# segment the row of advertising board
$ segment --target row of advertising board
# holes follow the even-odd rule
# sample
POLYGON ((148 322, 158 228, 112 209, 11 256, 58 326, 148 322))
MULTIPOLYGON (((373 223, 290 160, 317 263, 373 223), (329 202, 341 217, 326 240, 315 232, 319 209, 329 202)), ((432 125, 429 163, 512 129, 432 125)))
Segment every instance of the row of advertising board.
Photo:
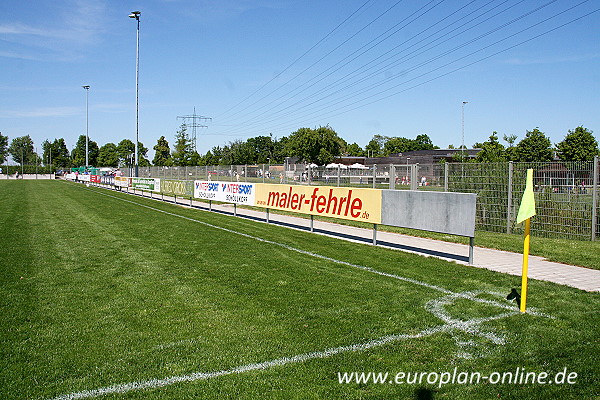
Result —
MULTIPOLYGON (((152 178, 113 177, 110 182, 99 176, 100 182, 117 186, 158 192, 178 196, 185 196, 214 201, 281 210, 290 212, 365 222, 433 231, 474 237, 476 194, 398 190, 387 190, 345 187, 315 186, 214 181, 182 181, 152 178)), ((86 175, 78 175, 76 180, 98 182, 94 176, 86 175)))
POLYGON ((279 184, 241 183, 206 181, 194 181, 194 197, 202 199, 282 210, 298 213, 362 221, 376 224, 381 222, 381 191, 376 189, 290 185, 279 184))

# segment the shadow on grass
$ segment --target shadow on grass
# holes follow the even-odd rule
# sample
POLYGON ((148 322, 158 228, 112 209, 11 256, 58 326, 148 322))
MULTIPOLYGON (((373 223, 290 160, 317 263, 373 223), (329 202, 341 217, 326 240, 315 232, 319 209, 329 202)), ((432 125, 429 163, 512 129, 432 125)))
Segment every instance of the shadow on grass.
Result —
POLYGON ((415 392, 414 399, 417 400, 433 400, 434 398, 435 391, 433 390, 422 387, 419 387, 415 392))

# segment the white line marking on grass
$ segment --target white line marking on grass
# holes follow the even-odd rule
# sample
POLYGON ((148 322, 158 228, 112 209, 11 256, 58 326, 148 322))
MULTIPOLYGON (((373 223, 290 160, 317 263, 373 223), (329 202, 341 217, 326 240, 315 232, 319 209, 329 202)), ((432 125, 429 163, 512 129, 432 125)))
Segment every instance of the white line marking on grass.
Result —
MULTIPOLYGON (((382 276, 395 279, 431 289, 447 294, 459 295, 463 298, 478 302, 492 305, 509 310, 515 310, 515 304, 508 302, 502 303, 495 301, 478 298, 468 294, 470 292, 465 292, 462 294, 458 294, 442 287, 424 282, 418 280, 380 271, 372 268, 336 259, 305 250, 300 249, 281 243, 262 238, 205 222, 153 207, 109 194, 90 189, 85 189, 101 195, 132 204, 165 214, 201 224, 208 227, 248 238, 265 243, 284 248, 288 250, 320 259, 347 266, 365 271, 382 276)), ((528 314, 549 317, 548 315, 538 312, 533 308, 529 308, 528 314)))
POLYGON ((200 381, 230 375, 238 374, 305 362, 311 360, 328 358, 341 353, 363 351, 395 342, 405 340, 423 338, 438 333, 445 332, 449 333, 460 332, 486 339, 495 344, 503 345, 505 341, 496 335, 480 331, 480 324, 520 314, 519 310, 514 310, 489 317, 475 318, 468 320, 461 320, 450 317, 444 306, 452 304, 454 300, 480 294, 480 292, 467 292, 463 293, 453 293, 442 298, 429 301, 425 308, 446 323, 426 329, 416 334, 399 334, 389 335, 366 342, 326 349, 322 351, 306 353, 290 357, 284 357, 259 363, 246 364, 231 369, 211 372, 197 372, 186 375, 173 376, 161 379, 153 379, 109 386, 105 387, 66 394, 54 398, 51 400, 71 400, 96 397, 112 394, 119 394, 146 389, 154 389, 179 383, 200 381))
MULTIPOLYGON (((473 340, 461 341, 458 334, 465 334, 485 340, 497 345, 504 345, 505 339, 494 333, 481 331, 481 327, 483 323, 521 314, 514 305, 478 297, 483 292, 473 291, 457 293, 441 287, 416 280, 375 270, 371 268, 342 261, 282 244, 207 223, 100 192, 95 192, 100 194, 166 214, 181 218, 207 226, 285 248, 292 251, 370 272, 383 276, 408 282, 444 293, 443 297, 428 301, 425 305, 425 309, 443 321, 444 324, 425 329, 416 334, 398 334, 385 336, 377 339, 362 343, 332 348, 317 352, 306 353, 290 357, 284 357, 265 362, 242 365, 231 369, 211 372, 200 372, 164 378, 120 384, 61 395, 51 400, 70 400, 97 397, 110 394, 126 393, 132 391, 164 387, 178 383, 199 381, 229 375, 238 374, 305 362, 310 360, 327 358, 341 353, 348 352, 362 351, 392 343, 397 341, 422 338, 443 332, 450 333, 461 350, 466 345, 473 347, 473 340), (451 316, 444 306, 453 304, 456 299, 465 299, 509 310, 493 316, 463 320, 451 316)), ((554 317, 531 310, 530 314, 553 318, 554 317)), ((468 358, 472 355, 462 351, 459 356, 468 358)), ((500 295, 490 292, 486 294, 500 295)))

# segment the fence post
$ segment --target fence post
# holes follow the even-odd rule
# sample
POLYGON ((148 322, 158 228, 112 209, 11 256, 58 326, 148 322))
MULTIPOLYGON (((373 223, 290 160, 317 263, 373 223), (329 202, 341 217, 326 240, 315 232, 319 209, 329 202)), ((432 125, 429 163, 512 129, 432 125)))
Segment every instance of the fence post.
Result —
POLYGON ((389 174, 389 189, 395 189, 395 168, 393 162, 391 165, 390 163, 389 174))
POLYGON ((448 192, 449 184, 449 164, 450 163, 446 162, 444 164, 444 191, 447 192, 448 192))
POLYGON ((507 235, 511 233, 511 222, 512 200, 512 193, 513 171, 513 161, 509 161, 508 185, 508 189, 507 193, 508 197, 507 202, 507 212, 506 231, 507 235))
POLYGON ((599 189, 598 184, 599 174, 599 170, 598 166, 599 160, 598 156, 595 156, 593 162, 594 162, 593 171, 593 177, 592 214, 592 221, 591 240, 596 241, 597 216, 598 202, 598 191, 599 189))
POLYGON ((376 187, 376 176, 377 164, 373 164, 373 182, 372 186, 374 190, 376 187))
POLYGON ((411 175, 410 182, 411 190, 418 190, 418 163, 411 165, 411 175))
POLYGON ((340 181, 341 169, 341 165, 338 165, 337 170, 337 187, 340 187, 340 181))

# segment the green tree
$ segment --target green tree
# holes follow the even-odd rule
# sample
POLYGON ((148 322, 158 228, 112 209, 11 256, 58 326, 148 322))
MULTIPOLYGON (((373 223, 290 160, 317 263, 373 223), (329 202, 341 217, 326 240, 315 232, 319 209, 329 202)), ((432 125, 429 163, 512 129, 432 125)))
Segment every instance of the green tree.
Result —
POLYGON ((147 157, 148 148, 146 148, 143 144, 143 143, 138 141, 138 165, 142 167, 148 167, 151 165, 150 162, 147 157))
POLYGON ((175 141, 174 150, 172 155, 173 165, 178 166, 186 166, 190 165, 192 154, 193 153, 191 140, 187 132, 187 124, 182 124, 177 132, 175 137, 175 141))
MULTIPOLYGON (((80 135, 77 141, 74 149, 72 153, 73 161, 74 166, 84 166, 86 159, 85 155, 86 153, 86 135, 80 135)), ((96 142, 88 138, 88 159, 89 165, 93 166, 97 165, 97 160, 99 148, 96 142)))
POLYGON ((0 164, 3 164, 6 160, 7 162, 8 148, 8 136, 3 136, 0 132, 0 164))
POLYGON ((290 156, 288 152, 288 146, 289 138, 285 136, 279 139, 275 138, 274 141, 272 162, 277 163, 283 163, 286 158, 290 156))
POLYGON ((364 150, 356 143, 352 143, 346 147, 346 151, 345 151, 347 156, 358 157, 363 157, 365 154, 364 150))
POLYGON ((574 131, 569 130, 564 140, 556 145, 558 155, 562 161, 588 161, 593 160, 594 156, 599 155, 600 153, 597 140, 593 137, 593 132, 582 126, 578 126, 574 131))
POLYGON ((388 156, 391 154, 402 153, 413 150, 413 145, 412 140, 407 138, 401 137, 390 137, 385 143, 383 149, 383 155, 388 156))
POLYGON ((134 163, 135 144, 131 140, 127 139, 123 139, 118 143, 117 147, 117 151, 119 159, 119 166, 124 166, 131 167, 134 163))
POLYGON ((172 159, 170 147, 168 142, 164 136, 161 136, 158 140, 156 145, 152 148, 155 150, 155 155, 152 163, 157 166, 168 166, 172 164, 172 159))
POLYGON ((70 155, 69 151, 65 142, 64 138, 55 139, 51 144, 47 139, 42 143, 43 155, 43 160, 44 164, 48 165, 52 165, 56 167, 60 167, 65 168, 71 166, 72 161, 70 155))
POLYGON ((550 139, 542 132, 537 127, 532 131, 527 131, 525 138, 518 143, 515 152, 517 161, 524 162, 538 162, 553 161, 553 154, 550 139))
POLYGON ((503 135, 503 139, 508 145, 506 149, 506 159, 509 161, 516 161, 517 158, 516 153, 516 148, 514 144, 518 136, 514 134, 506 135, 507 134, 503 135))
POLYGON ((54 139, 53 143, 46 140, 42 143, 43 156, 42 154, 43 163, 46 165, 52 165, 56 167, 69 167, 71 164, 71 160, 69 152, 65 142, 63 138, 58 139, 54 139))
POLYGON ((440 147, 438 147, 433 145, 432 141, 428 135, 426 134, 418 134, 413 142, 413 150, 431 150, 435 149, 440 147))
POLYGON ((43 162, 46 166, 51 164, 51 160, 53 157, 53 145, 54 144, 50 143, 47 139, 42 142, 42 158, 43 162))
POLYGON ((249 147, 252 155, 252 159, 248 163, 258 164, 262 164, 266 163, 270 160, 271 162, 275 162, 275 154, 276 140, 273 139, 272 135, 267 136, 260 136, 248 139, 247 144, 249 147))
POLYGON ((119 167, 119 154, 117 148, 117 146, 113 143, 110 142, 100 147, 97 161, 97 165, 103 167, 119 167))
POLYGON ((220 160, 216 157, 213 154, 210 150, 201 158, 201 165, 205 165, 209 166, 218 165, 220 160))
POLYGON ((194 150, 190 158, 190 165, 192 166, 196 166, 203 165, 202 163, 203 159, 201 155, 196 151, 194 150))
POLYGON ((256 150, 246 142, 240 140, 236 140, 232 142, 231 141, 227 147, 226 156, 223 161, 227 164, 239 165, 250 164, 254 163, 257 158, 256 150))
POLYGON ((385 140, 383 146, 383 154, 387 156, 391 154, 403 153, 410 151, 431 150, 436 148, 427 134, 419 134, 415 139, 411 139, 403 137, 380 137, 385 140))
POLYGON ((389 138, 378 134, 373 136, 373 137, 366 146, 365 150, 367 157, 379 157, 383 155, 383 151, 385 144, 389 138))
POLYGON ((289 136, 288 148, 291 156, 296 156, 302 161, 323 165, 327 164, 333 161, 335 157, 340 156, 343 145, 342 141, 331 127, 325 126, 315 130, 308 128, 301 128, 289 136))
POLYGON ((481 150, 477 155, 475 159, 476 162, 490 162, 501 162, 506 161, 506 152, 504 147, 498 140, 498 136, 496 131, 494 131, 487 141, 481 144, 476 148, 480 148, 481 150))
POLYGON ((33 142, 30 136, 26 135, 27 136, 17 137, 12 140, 8 151, 14 161, 20 164, 27 164, 31 165, 35 164, 38 159, 38 157, 34 150, 33 142))

